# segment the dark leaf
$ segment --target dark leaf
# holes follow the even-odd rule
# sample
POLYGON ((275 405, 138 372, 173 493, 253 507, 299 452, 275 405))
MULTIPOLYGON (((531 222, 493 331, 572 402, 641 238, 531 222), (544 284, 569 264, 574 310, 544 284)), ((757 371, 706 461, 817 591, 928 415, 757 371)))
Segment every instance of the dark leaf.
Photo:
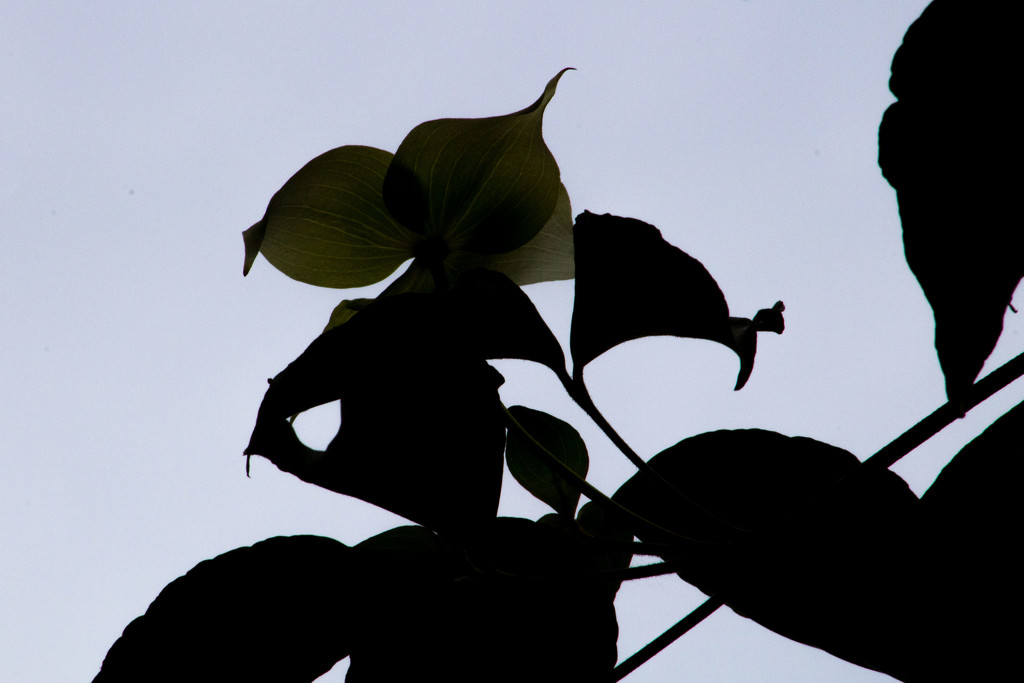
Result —
POLYGON ((617 626, 610 588, 595 578, 593 557, 575 537, 551 526, 520 519, 499 518, 469 546, 452 550, 446 562, 433 546, 405 534, 375 543, 373 549, 384 562, 373 569, 374 576, 395 588, 378 601, 354 640, 348 683, 370 683, 412 680, 442 680, 448 682, 594 681, 607 680, 616 658, 617 626), (422 547, 421 562, 391 562, 394 557, 410 558, 417 547, 422 547))
POLYGON ((328 330, 272 381, 262 403, 247 454, 264 456, 305 481, 370 502, 431 528, 464 532, 495 516, 500 489, 505 430, 497 390, 502 378, 462 340, 456 329, 443 323, 432 295, 408 294, 377 300, 341 326, 328 330), (310 449, 298 440, 288 418, 318 405, 341 399, 342 419, 340 430, 325 452, 310 449))
POLYGON ((599 568, 606 571, 627 569, 630 565, 633 556, 632 552, 628 551, 625 544, 632 543, 634 535, 628 524, 619 515, 611 514, 602 506, 589 500, 580 508, 577 518, 577 522, 583 531, 600 542, 610 541, 614 544, 620 544, 622 549, 618 550, 606 548, 604 552, 598 552, 597 559, 599 568))
POLYGON ((904 644, 916 625, 916 615, 893 582, 891 568, 913 557, 906 546, 918 500, 899 477, 887 471, 868 477, 856 488, 832 488, 859 463, 849 452, 813 440, 758 430, 712 432, 687 439, 654 457, 649 464, 685 495, 712 514, 746 533, 737 539, 673 498, 668 490, 638 474, 615 493, 614 499, 650 521, 701 542, 685 542, 637 528, 640 539, 674 545, 665 557, 680 563, 680 576, 706 593, 720 595, 733 610, 789 638, 823 649, 859 665, 898 675, 917 666, 904 644))
POLYGON ((1022 514, 1017 492, 1024 477, 1024 402, 1009 411, 961 450, 943 470, 922 498, 922 505, 935 511, 930 514, 948 516, 950 522, 957 518, 963 521, 969 520, 971 526, 978 524, 983 525, 983 529, 973 529, 973 533, 1011 523, 1014 517, 1022 514))
MULTIPOLYGON (((573 519, 581 495, 578 489, 567 482, 559 473, 552 469, 535 444, 515 430, 509 430, 506 446, 506 463, 511 474, 526 490, 559 513, 573 519)), ((534 440, 557 460, 584 480, 589 467, 589 460, 585 444, 575 429, 569 424, 546 413, 521 406, 512 406, 509 411, 515 419, 534 440)))
POLYGON ((344 146, 326 152, 306 164, 273 196, 263 219, 243 233, 246 252, 243 274, 247 274, 259 252, 273 265, 293 279, 318 286, 344 288, 373 284, 387 277, 402 263, 412 257, 417 236, 394 221, 385 208, 382 191, 384 176, 393 155, 382 150, 359 146, 344 146))
POLYGON ((756 353, 758 332, 772 332, 780 335, 784 330, 784 320, 782 314, 785 309, 784 305, 780 300, 770 309, 760 309, 752 320, 743 318, 730 318, 730 324, 733 335, 733 347, 740 359, 740 370, 735 387, 738 391, 745 385, 752 372, 756 353))
POLYGON ((516 359, 529 360, 545 365, 562 378, 566 373, 564 352, 528 296, 506 276, 493 271, 478 269, 467 272, 460 278, 451 294, 454 318, 461 337, 474 346, 479 354, 486 359, 516 359))
POLYGON ((1022 66, 1018 32, 1024 9, 1014 2, 994 5, 937 0, 911 25, 893 60, 890 88, 898 99, 885 113, 879 131, 879 165, 897 194, 907 261, 931 305, 935 318, 935 343, 950 400, 960 404, 1001 335, 1003 319, 1016 286, 1024 274, 1024 227, 1015 217, 1017 209, 1017 178, 1007 165, 1023 153, 1014 86, 1022 66))
POLYGON ((1015 665, 1019 639, 1016 629, 1007 628, 1007 619, 1024 609, 1019 584, 1019 531, 1023 516, 1019 491, 1024 472, 1024 403, 1016 406, 960 451, 921 498, 921 541, 916 547, 923 571, 915 572, 909 566, 906 590, 917 600, 916 609, 919 617, 919 652, 922 665, 932 665, 931 680, 997 680, 1015 665), (942 658, 934 657, 934 652, 943 652, 942 658))
POLYGON ((540 98, 528 108, 505 116, 474 119, 441 119, 422 123, 410 132, 400 146, 387 172, 383 189, 385 202, 392 215, 403 225, 426 238, 444 243, 448 251, 465 250, 481 253, 502 253, 521 247, 539 233, 553 213, 561 187, 559 169, 541 135, 544 110, 552 98, 563 69, 549 82, 540 98))
POLYGON ((355 546, 361 553, 372 552, 379 558, 424 564, 426 558, 446 556, 450 551, 440 540, 435 533, 422 526, 403 526, 388 530, 361 542, 355 546))
MULTIPOLYGON (((462 274, 451 291, 436 292, 425 297, 421 291, 415 305, 417 318, 429 328, 442 327, 481 358, 530 360, 547 366, 560 377, 566 376, 564 352, 528 296, 504 274, 484 269, 473 269, 462 274)), ((341 302, 332 314, 328 329, 348 320, 371 303, 368 299, 341 302)), ((414 263, 410 271, 418 268, 414 263)))
MULTIPOLYGON (((665 241, 656 227, 634 219, 585 212, 577 217, 574 233, 576 260, 576 291, 570 342, 575 378, 580 381, 585 364, 620 343, 647 336, 668 335, 711 340, 732 348, 741 358, 742 366, 737 388, 742 386, 752 366, 755 347, 749 336, 749 326, 735 332, 725 299, 716 282, 701 263, 665 241)), ((748 321, 736 319, 745 325, 748 321)))
POLYGON ((167 586, 152 603, 144 615, 133 621, 111 648, 94 683, 180 682, 271 681, 278 683, 306 683, 316 679, 349 654, 353 627, 349 606, 352 583, 351 550, 335 540, 314 536, 275 537, 246 548, 237 549, 203 562, 167 586))

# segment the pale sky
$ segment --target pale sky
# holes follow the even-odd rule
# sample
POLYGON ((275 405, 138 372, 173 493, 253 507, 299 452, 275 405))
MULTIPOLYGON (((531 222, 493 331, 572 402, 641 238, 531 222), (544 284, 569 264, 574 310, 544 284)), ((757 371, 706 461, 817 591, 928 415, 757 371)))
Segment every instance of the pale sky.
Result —
MULTIPOLYGON (((395 150, 411 127, 430 118, 502 115, 532 104, 553 74, 571 65, 545 115, 544 133, 577 213, 587 210, 636 217, 658 226, 668 240, 704 263, 727 296, 733 315, 748 316, 780 299, 787 305, 785 335, 763 337, 748 387, 733 393, 737 358, 713 343, 662 338, 623 344, 587 368, 590 391, 612 425, 646 458, 690 435, 721 428, 759 427, 824 440, 865 458, 946 400, 933 346, 931 313, 904 259, 895 196, 876 168, 876 126, 892 98, 887 88, 891 57, 925 0, 691 0, 672 2, 288 2, 65 3, 34 0, 0 7, 0 674, 0 681, 91 681, 110 645, 166 584, 205 558, 273 536, 312 533, 354 543, 405 521, 361 502, 305 484, 258 458, 247 480, 242 455, 267 381, 308 346, 338 300, 380 291, 331 291, 290 281, 261 258, 244 280, 241 232, 261 217, 272 194, 310 158, 345 143, 395 150)), ((627 681, 884 681, 890 679, 786 639, 723 609, 630 677, 627 681)), ((611 494, 633 469, 564 397, 547 369, 505 361, 502 399, 550 412, 578 425, 591 451, 591 482, 611 494)), ((632 653, 704 599, 674 576, 626 585, 619 594, 620 658, 632 653)), ((1024 387, 1014 386, 895 467, 919 494, 969 437, 1024 397, 1024 387)), ((573 285, 563 281, 525 288, 567 348, 573 285)), ((547 511, 506 476, 501 513, 537 518, 547 511)), ((1012 315, 987 371, 1020 350, 1024 323, 1012 315)), ((343 663, 320 680, 342 682, 343 663)))

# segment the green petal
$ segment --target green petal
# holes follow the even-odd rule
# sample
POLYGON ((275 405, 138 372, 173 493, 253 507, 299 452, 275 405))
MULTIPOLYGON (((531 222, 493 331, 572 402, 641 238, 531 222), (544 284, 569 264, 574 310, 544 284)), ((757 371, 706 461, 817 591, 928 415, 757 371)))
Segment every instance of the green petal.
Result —
POLYGON ((363 146, 345 146, 328 151, 306 164, 274 195, 262 220, 243 233, 246 250, 244 274, 248 273, 259 251, 271 264, 290 277, 306 283, 325 287, 344 288, 370 285, 387 277, 402 263, 412 257, 412 248, 418 237, 394 221, 385 209, 382 191, 384 176, 393 156, 385 151, 363 146))
POLYGON ((474 254, 469 252, 457 252, 446 259, 446 265, 458 272, 480 267, 502 272, 520 286, 542 282, 572 279, 575 275, 575 267, 572 230, 573 223, 570 200, 564 185, 560 189, 559 198, 554 211, 540 232, 525 245, 507 253, 491 255, 474 254))
POLYGON ((472 119, 443 119, 425 122, 412 130, 401 144, 388 171, 384 184, 385 202, 392 215, 406 227, 426 237, 442 239, 451 250, 462 249, 480 253, 503 253, 521 247, 541 231, 555 209, 560 189, 560 170, 542 138, 543 113, 564 70, 549 81, 540 98, 530 107, 506 116, 472 119))

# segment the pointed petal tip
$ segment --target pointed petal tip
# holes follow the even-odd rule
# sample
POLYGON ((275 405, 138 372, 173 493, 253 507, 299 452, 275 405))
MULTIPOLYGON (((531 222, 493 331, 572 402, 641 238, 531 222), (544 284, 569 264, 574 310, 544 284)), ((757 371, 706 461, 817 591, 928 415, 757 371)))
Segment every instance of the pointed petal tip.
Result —
POLYGON ((243 277, 247 276, 261 248, 265 232, 265 227, 264 220, 262 219, 249 228, 242 232, 245 252, 243 267, 243 277))
POLYGON ((539 112, 542 114, 547 105, 554 96, 557 85, 561 77, 569 70, 576 70, 574 66, 564 68, 548 81, 541 96, 530 106, 518 112, 515 112, 515 115, 531 114, 539 112))
POLYGON ((560 80, 560 79, 567 71, 576 70, 576 67, 565 67, 558 72, 555 76, 551 78, 545 87, 545 95, 549 89, 553 89, 557 84, 560 80))

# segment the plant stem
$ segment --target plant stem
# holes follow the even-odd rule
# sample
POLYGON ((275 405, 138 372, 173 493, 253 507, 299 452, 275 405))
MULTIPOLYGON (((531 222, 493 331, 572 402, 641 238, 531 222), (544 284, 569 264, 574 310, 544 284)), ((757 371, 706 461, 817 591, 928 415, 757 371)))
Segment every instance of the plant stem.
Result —
POLYGON ((667 575, 676 573, 678 569, 674 563, 670 562, 659 562, 616 570, 609 570, 598 573, 597 576, 603 580, 628 581, 667 575))
POLYGON ((687 537, 658 525, 646 519, 607 496, 573 471, 550 452, 544 445, 539 442, 516 420, 507 407, 502 404, 507 423, 532 445, 550 467, 560 476, 589 499, 594 502, 619 514, 627 516, 644 527, 661 535, 667 535, 680 541, 695 543, 701 543, 701 541, 687 537))
POLYGON ((1024 353, 1021 353, 983 378, 969 389, 962 412, 953 404, 948 402, 941 406, 863 462, 859 469, 887 469, 967 412, 1024 375, 1024 353))
POLYGON ((559 373, 559 377, 567 393, 594 422, 631 463, 642 473, 661 484, 683 505, 694 511, 699 515, 721 527, 726 534, 741 536, 747 531, 724 520, 696 502, 663 477, 634 451, 603 416, 589 394, 581 375, 573 380, 567 373, 559 373))
POLYGON ((713 613, 724 604, 718 597, 712 596, 686 616, 674 625, 617 666, 613 671, 612 681, 616 682, 621 680, 638 668, 713 613))
POLYGON ((594 422, 612 442, 639 471, 645 471, 654 477, 661 478, 622 438, 607 421, 597 408, 590 395, 582 379, 574 380, 567 374, 560 374, 559 378, 567 393, 594 422))

